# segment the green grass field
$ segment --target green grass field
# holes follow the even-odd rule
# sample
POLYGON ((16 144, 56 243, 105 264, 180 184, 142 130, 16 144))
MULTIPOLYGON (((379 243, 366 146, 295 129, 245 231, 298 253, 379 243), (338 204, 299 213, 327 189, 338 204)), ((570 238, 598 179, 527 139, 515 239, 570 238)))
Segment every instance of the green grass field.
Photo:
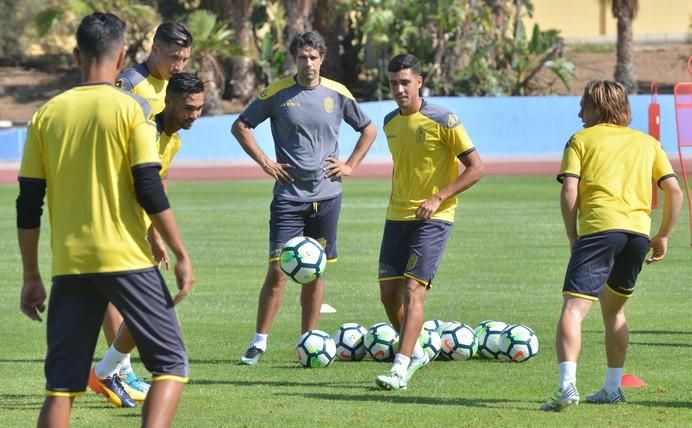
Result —
MULTIPOLYGON (((458 320, 473 325, 487 318, 530 325, 540 338, 540 355, 523 365, 473 360, 465 362, 434 362, 414 377, 407 391, 387 392, 375 389, 374 377, 389 369, 389 364, 366 361, 354 363, 336 362, 326 369, 301 370, 294 359, 294 344, 299 335, 299 286, 290 284, 270 338, 269 350, 257 368, 236 365, 254 330, 256 300, 266 267, 268 212, 271 189, 270 181, 171 183, 170 197, 196 270, 197 282, 192 294, 178 309, 191 362, 191 381, 185 390, 175 425, 180 427, 335 426, 692 426, 692 358, 692 321, 689 311, 692 268, 685 216, 672 239, 669 256, 662 263, 644 268, 628 311, 632 341, 625 373, 634 373, 649 384, 643 388, 625 390, 630 402, 627 406, 597 406, 584 404, 560 414, 546 414, 536 409, 556 387, 557 373, 554 352, 554 333, 562 298, 560 293, 568 252, 559 211, 559 185, 550 177, 518 178, 488 177, 461 198, 455 229, 426 305, 426 319, 458 320)), ((4 214, 0 219, 0 246, 3 256, 0 268, 0 413, 2 426, 33 426, 43 400, 44 325, 29 321, 18 309, 21 272, 16 240, 14 206, 17 187, 0 186, 4 214)), ((353 180, 346 183, 339 237, 339 263, 328 266, 326 300, 339 312, 323 315, 319 327, 331 334, 342 322, 358 322, 367 327, 386 318, 379 301, 376 277, 378 252, 390 184, 385 180, 353 180)), ((583 351, 579 362, 578 385, 583 396, 601 387, 605 366, 600 313, 596 305, 584 324, 583 351)), ((109 407, 96 395, 89 393, 75 401, 72 426, 137 427, 140 409, 122 410, 109 407)), ((47 228, 40 243, 43 278, 50 278, 47 228)), ((106 349, 102 338, 96 351, 100 357, 106 349)), ((138 359, 134 359, 138 373, 146 373, 138 359)))

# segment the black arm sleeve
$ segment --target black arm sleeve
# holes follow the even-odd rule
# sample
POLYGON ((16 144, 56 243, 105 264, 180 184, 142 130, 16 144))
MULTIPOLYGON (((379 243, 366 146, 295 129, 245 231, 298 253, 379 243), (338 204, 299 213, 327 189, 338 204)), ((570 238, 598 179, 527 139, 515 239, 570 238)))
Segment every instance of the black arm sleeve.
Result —
POLYGON ((17 220, 16 218, 17 227, 23 229, 31 229, 40 227, 41 222, 42 208, 46 191, 46 180, 33 178, 19 177, 19 182, 20 192, 16 200, 16 204, 17 220))
POLYGON ((135 193, 139 204, 143 207, 147 214, 157 214, 170 208, 169 202, 162 185, 159 173, 161 166, 160 164, 142 164, 132 167, 132 172, 134 180, 135 193))

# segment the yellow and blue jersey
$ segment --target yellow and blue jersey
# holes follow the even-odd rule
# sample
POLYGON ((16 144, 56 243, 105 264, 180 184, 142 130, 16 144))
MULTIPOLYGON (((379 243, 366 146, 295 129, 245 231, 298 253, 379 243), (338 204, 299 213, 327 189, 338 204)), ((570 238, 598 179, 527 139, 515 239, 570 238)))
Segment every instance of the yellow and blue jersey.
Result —
POLYGON ((163 111, 165 107, 165 98, 168 81, 159 79, 153 76, 144 62, 124 70, 116 81, 116 86, 126 91, 132 92, 145 100, 151 107, 151 111, 152 117, 163 111))
POLYGON ((149 119, 149 107, 144 100, 107 84, 77 86, 51 99, 35 113, 28 127, 19 177, 45 180, 47 184, 47 205, 49 213, 54 276, 120 272, 152 268, 153 264, 146 236, 145 212, 136 200, 131 169, 135 165, 160 164, 155 142, 156 128, 149 119))
POLYGON ((181 139, 176 132, 171 135, 165 134, 163 123, 163 113, 156 115, 156 121, 158 138, 157 141, 158 149, 161 165, 160 175, 163 179, 166 177, 173 159, 181 147, 181 139))
POLYGON ((599 124, 580 131, 571 137, 564 151, 560 172, 557 178, 561 183, 566 176, 578 177, 578 234, 582 236, 612 230, 621 230, 649 236, 651 223, 650 216, 652 192, 652 179, 658 183, 664 179, 675 176, 673 169, 659 141, 645 133, 625 127, 611 124, 599 124))
MULTIPOLYGON (((420 204, 454 181, 458 177, 460 164, 459 158, 476 150, 471 140, 455 114, 441 107, 423 100, 420 111, 409 115, 401 115, 398 108, 387 115, 384 121, 384 130, 393 161, 392 191, 386 217, 388 220, 409 221, 418 220, 415 213, 420 204)), ((450 197, 442 202, 438 210, 431 218, 453 223, 457 202, 457 197, 450 197)))

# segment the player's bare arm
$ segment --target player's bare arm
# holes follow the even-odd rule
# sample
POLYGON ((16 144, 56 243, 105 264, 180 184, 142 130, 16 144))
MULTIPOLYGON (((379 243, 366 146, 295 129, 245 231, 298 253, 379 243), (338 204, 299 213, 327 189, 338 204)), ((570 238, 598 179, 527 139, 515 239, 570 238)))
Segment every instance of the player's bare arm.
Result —
POLYGON ((174 304, 177 304, 185 298, 190 292, 195 279, 188 253, 181 239, 176 222, 174 218, 172 210, 168 209, 155 214, 149 214, 154 226, 159 232, 166 243, 170 248, 176 258, 174 266, 174 270, 179 291, 173 299, 174 304))
POLYGON ((662 218, 658 233, 652 238, 649 247, 652 252, 651 256, 645 260, 648 265, 661 260, 666 256, 668 239, 679 217, 683 199, 683 194, 675 177, 671 177, 661 181, 660 185, 665 193, 665 199, 662 218))
POLYGON ((42 321, 39 314, 45 310, 46 291, 38 267, 38 244, 40 232, 40 227, 29 229, 18 229, 18 240, 23 268, 23 285, 20 296, 20 309, 29 318, 36 321, 42 321))
POLYGON ((571 176, 565 176, 563 182, 560 201, 563 220, 567 237, 568 237, 571 249, 578 238, 577 229, 578 199, 578 187, 579 179, 571 176))
POLYGON ((419 206, 416 212, 417 218, 424 220, 430 219, 437 211, 443 201, 458 194, 463 192, 472 186, 484 176, 484 165, 477 151, 474 150, 469 153, 464 155, 460 155, 459 159, 465 168, 454 181, 426 200, 419 206))
POLYGON ((327 157, 326 160, 329 164, 325 169, 325 176, 333 181, 341 177, 346 177, 351 175, 361 162, 369 150, 376 137, 377 133, 375 126, 371 123, 363 129, 351 155, 346 162, 342 162, 338 159, 334 157, 327 157))
POLYGON ((288 164, 284 164, 276 162, 265 155, 259 147, 250 129, 242 120, 236 119, 233 124, 231 131, 233 135, 237 140, 243 149, 263 170, 267 174, 276 180, 282 182, 291 182, 294 180, 287 171, 294 166, 288 164))

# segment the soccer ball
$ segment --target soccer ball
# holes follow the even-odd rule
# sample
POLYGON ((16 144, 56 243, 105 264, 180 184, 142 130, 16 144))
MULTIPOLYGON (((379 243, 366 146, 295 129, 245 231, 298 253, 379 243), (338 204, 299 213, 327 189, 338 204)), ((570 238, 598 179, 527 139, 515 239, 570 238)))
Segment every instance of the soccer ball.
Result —
POLYGON ((445 323, 444 321, 437 319, 433 319, 424 322, 423 327, 424 330, 432 331, 436 331, 438 334, 442 332, 442 327, 445 323))
POLYGON ((334 359, 336 352, 336 347, 334 342, 330 336, 325 332, 320 330, 310 330, 301 335, 297 342, 296 347, 297 360, 304 368, 316 368, 328 366, 334 359))
POLYGON ((501 334, 499 338, 499 344, 500 358, 507 361, 522 362, 531 359, 538 353, 539 345, 537 335, 528 326, 517 324, 508 326, 501 334))
POLYGON ((339 360, 354 361, 359 361, 365 356, 364 340, 367 330, 361 325, 357 323, 345 323, 338 327, 338 328, 332 337, 336 345, 336 356, 339 360))
POLYGON ((326 266, 326 255, 322 246, 315 240, 311 238, 301 236, 290 239, 283 248, 280 255, 280 267, 283 272, 296 282, 301 284, 305 284, 313 281, 323 274, 326 266))
POLYGON ((365 349, 370 356, 377 361, 391 361, 394 357, 398 348, 399 339, 398 334, 391 324, 383 322, 374 325, 369 328, 364 338, 364 345, 365 349))
POLYGON ((487 320, 479 324, 475 329, 478 345, 478 354, 481 358, 494 359, 499 359, 500 357, 499 343, 501 333, 508 327, 508 324, 498 321, 487 320))
POLYGON ((440 352, 441 346, 441 340, 440 336, 438 332, 434 330, 428 330, 424 328, 421 332, 418 338, 418 342, 422 347, 425 352, 428 356, 430 361, 434 360, 438 356, 440 352))
POLYGON ((477 347, 476 337, 474 331, 469 326, 459 322, 452 321, 444 325, 441 335, 441 345, 440 358, 448 360, 468 360, 476 353, 477 347))

